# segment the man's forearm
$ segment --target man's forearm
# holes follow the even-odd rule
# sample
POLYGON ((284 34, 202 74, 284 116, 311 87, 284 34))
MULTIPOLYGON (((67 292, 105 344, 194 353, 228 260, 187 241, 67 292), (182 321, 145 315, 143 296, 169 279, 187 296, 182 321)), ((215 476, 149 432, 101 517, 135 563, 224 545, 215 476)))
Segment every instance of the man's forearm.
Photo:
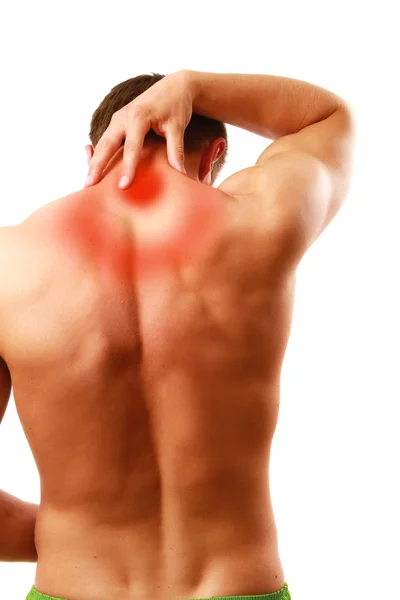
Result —
POLYGON ((0 490, 0 561, 11 562, 37 562, 37 555, 34 538, 35 525, 38 506, 21 500, 12 495, 0 490))
POLYGON ((307 126, 329 117, 345 101, 334 93, 310 83, 290 78, 267 75, 235 74, 221 74, 191 71, 182 71, 189 81, 193 102, 193 112, 203 116, 228 123, 273 140, 294 133, 307 126))

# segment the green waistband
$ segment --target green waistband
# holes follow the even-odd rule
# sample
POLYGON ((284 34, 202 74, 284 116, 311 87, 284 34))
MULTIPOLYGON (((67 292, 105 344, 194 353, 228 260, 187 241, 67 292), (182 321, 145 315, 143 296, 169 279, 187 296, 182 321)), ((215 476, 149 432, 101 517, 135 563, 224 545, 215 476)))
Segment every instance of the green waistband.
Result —
POLYGON ((58 598, 50 596, 40 592, 33 586, 32 587, 26 598, 26 600, 65 600, 67 599, 58 598))
MULTIPOLYGON (((240 596, 234 596, 214 597, 203 599, 196 598, 192 600, 291 600, 291 596, 288 589, 288 585, 286 582, 285 585, 279 590, 275 592, 267 594, 262 595, 240 596)), ((66 600, 66 599, 54 597, 47 595, 36 590, 34 586, 33 585, 25 600, 66 600)))

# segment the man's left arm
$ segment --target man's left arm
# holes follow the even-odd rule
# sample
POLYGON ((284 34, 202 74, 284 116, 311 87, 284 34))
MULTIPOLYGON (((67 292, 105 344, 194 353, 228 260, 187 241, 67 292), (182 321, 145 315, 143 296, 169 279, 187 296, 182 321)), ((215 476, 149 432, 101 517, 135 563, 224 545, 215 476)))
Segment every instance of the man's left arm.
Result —
MULTIPOLYGON (((0 561, 9 562, 37 562, 37 555, 34 538, 35 527, 38 505, 26 502, 12 495, 0 490, 0 561)), ((0 425, 4 415, 11 393, 12 384, 9 370, 4 360, 0 356, 0 425)))

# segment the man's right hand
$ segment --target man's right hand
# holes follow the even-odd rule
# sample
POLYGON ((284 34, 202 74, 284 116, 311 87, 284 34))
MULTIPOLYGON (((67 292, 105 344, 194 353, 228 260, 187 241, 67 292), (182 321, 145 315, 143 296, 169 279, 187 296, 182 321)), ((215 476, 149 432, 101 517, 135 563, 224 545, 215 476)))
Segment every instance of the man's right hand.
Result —
POLYGON ((152 129, 159 135, 166 138, 168 160, 172 167, 186 174, 184 166, 184 133, 192 115, 192 96, 187 72, 180 71, 165 77, 117 112, 113 116, 109 125, 97 145, 90 163, 86 187, 96 184, 101 180, 103 171, 125 138, 123 161, 123 174, 119 186, 124 189, 130 187, 133 181, 146 134, 152 129))

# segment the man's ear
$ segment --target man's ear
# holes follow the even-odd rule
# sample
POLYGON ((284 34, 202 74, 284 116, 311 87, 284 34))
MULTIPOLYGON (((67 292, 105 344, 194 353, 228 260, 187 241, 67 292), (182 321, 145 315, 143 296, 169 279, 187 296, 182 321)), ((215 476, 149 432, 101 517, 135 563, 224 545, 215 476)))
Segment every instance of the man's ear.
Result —
POLYGON ((86 145, 85 148, 86 153, 87 157, 87 163, 89 167, 90 165, 90 163, 94 153, 94 150, 92 145, 86 145))
POLYGON ((211 185, 211 171, 215 163, 220 157, 223 153, 225 149, 226 145, 226 140, 221 137, 216 139, 208 146, 206 150, 203 154, 201 160, 199 170, 199 181, 208 185, 211 185))
POLYGON ((214 155, 214 162, 220 158, 220 157, 223 153, 226 147, 226 140, 223 138, 218 138, 218 139, 214 141, 215 154, 214 155))

